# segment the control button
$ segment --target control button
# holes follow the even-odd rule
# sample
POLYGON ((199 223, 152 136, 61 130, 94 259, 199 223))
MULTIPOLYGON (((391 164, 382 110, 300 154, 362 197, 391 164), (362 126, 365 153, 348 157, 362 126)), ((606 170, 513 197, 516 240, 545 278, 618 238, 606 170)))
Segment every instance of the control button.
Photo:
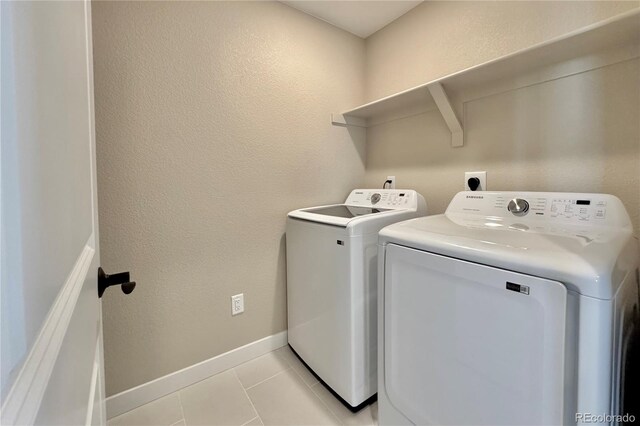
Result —
POLYGON ((529 209, 529 203, 523 199, 515 198, 510 201, 507 208, 510 212, 516 216, 522 216, 526 215, 529 209))
POLYGON ((375 193, 371 195, 371 203, 374 204, 378 203, 380 201, 381 197, 382 196, 378 193, 375 193))
POLYGON ((605 217, 606 209, 602 208, 598 208, 595 212, 595 218, 600 219, 604 219, 605 217))

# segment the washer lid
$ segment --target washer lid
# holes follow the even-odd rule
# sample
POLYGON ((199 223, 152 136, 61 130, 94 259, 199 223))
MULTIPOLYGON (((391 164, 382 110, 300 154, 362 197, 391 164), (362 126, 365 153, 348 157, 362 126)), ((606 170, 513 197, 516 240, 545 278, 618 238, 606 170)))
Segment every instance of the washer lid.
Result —
POLYGON ((426 205, 421 195, 412 190, 395 189, 391 190, 363 189, 354 189, 344 203, 304 208, 290 212, 288 216, 292 218, 336 226, 353 228, 362 225, 368 228, 372 227, 377 229, 361 229, 359 231, 376 232, 382 227, 389 223, 410 218, 418 214, 426 214, 426 205))
POLYGON ((345 218, 352 218, 367 215, 380 213, 385 211, 389 211, 389 209, 382 209, 358 206, 338 205, 328 206, 315 208, 303 209, 301 211, 314 214, 345 218))
POLYGON ((419 218, 388 226, 380 232, 380 243, 384 245, 391 243, 419 249, 452 257, 563 282, 570 289, 586 295, 603 299, 611 299, 625 276, 637 269, 638 245, 633 236, 629 218, 620 200, 614 196, 597 194, 537 193, 475 193, 463 192, 456 195, 444 215, 419 218), (511 199, 527 200, 530 207, 529 214, 514 216, 508 209, 511 199), (596 219, 597 204, 606 204, 605 217, 596 219), (578 201, 589 200, 593 208, 585 213, 578 201), (553 214, 560 209, 565 213, 560 217, 553 214), (577 206, 576 215, 570 211, 577 206), (562 206, 553 200, 562 200, 562 206))
POLYGON ((397 209, 393 210, 389 209, 358 206, 352 206, 344 204, 333 204, 335 205, 322 206, 297 210, 288 213, 288 217, 337 226, 346 227, 355 219, 361 218, 365 220, 384 213, 390 213, 397 212, 397 209))

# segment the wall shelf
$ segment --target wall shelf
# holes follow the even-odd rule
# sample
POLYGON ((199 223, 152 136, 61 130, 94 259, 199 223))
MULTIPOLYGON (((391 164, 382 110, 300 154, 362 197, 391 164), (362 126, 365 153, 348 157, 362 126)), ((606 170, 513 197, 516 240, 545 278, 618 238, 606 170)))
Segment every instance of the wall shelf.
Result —
POLYGON ((640 10, 636 9, 631 11, 591 25, 537 45, 443 77, 331 116, 331 123, 338 126, 370 127, 386 122, 438 109, 452 133, 451 145, 456 148, 463 145, 464 133, 457 111, 464 102, 490 95, 566 77, 616 63, 640 57, 640 10))

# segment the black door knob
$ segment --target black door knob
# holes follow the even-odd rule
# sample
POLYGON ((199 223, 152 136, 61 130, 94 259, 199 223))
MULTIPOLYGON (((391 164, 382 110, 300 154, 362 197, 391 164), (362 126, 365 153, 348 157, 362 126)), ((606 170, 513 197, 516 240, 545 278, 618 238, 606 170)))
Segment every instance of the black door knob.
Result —
POLYGON ((100 299, 105 291, 109 286, 116 285, 121 285, 122 291, 126 294, 130 294, 134 289, 137 283, 130 281, 130 274, 128 271, 110 275, 105 273, 103 269, 99 266, 98 273, 98 295, 100 299))

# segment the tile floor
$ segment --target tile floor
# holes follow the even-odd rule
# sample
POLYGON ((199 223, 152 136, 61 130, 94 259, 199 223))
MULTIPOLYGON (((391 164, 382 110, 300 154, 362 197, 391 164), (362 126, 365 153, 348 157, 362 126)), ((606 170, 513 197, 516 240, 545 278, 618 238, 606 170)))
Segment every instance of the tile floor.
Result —
POLYGON ((157 426, 234 425, 377 425, 377 402, 354 414, 330 393, 300 361, 287 345, 286 346, 221 373, 109 420, 107 426, 135 426, 152 425, 157 426))

